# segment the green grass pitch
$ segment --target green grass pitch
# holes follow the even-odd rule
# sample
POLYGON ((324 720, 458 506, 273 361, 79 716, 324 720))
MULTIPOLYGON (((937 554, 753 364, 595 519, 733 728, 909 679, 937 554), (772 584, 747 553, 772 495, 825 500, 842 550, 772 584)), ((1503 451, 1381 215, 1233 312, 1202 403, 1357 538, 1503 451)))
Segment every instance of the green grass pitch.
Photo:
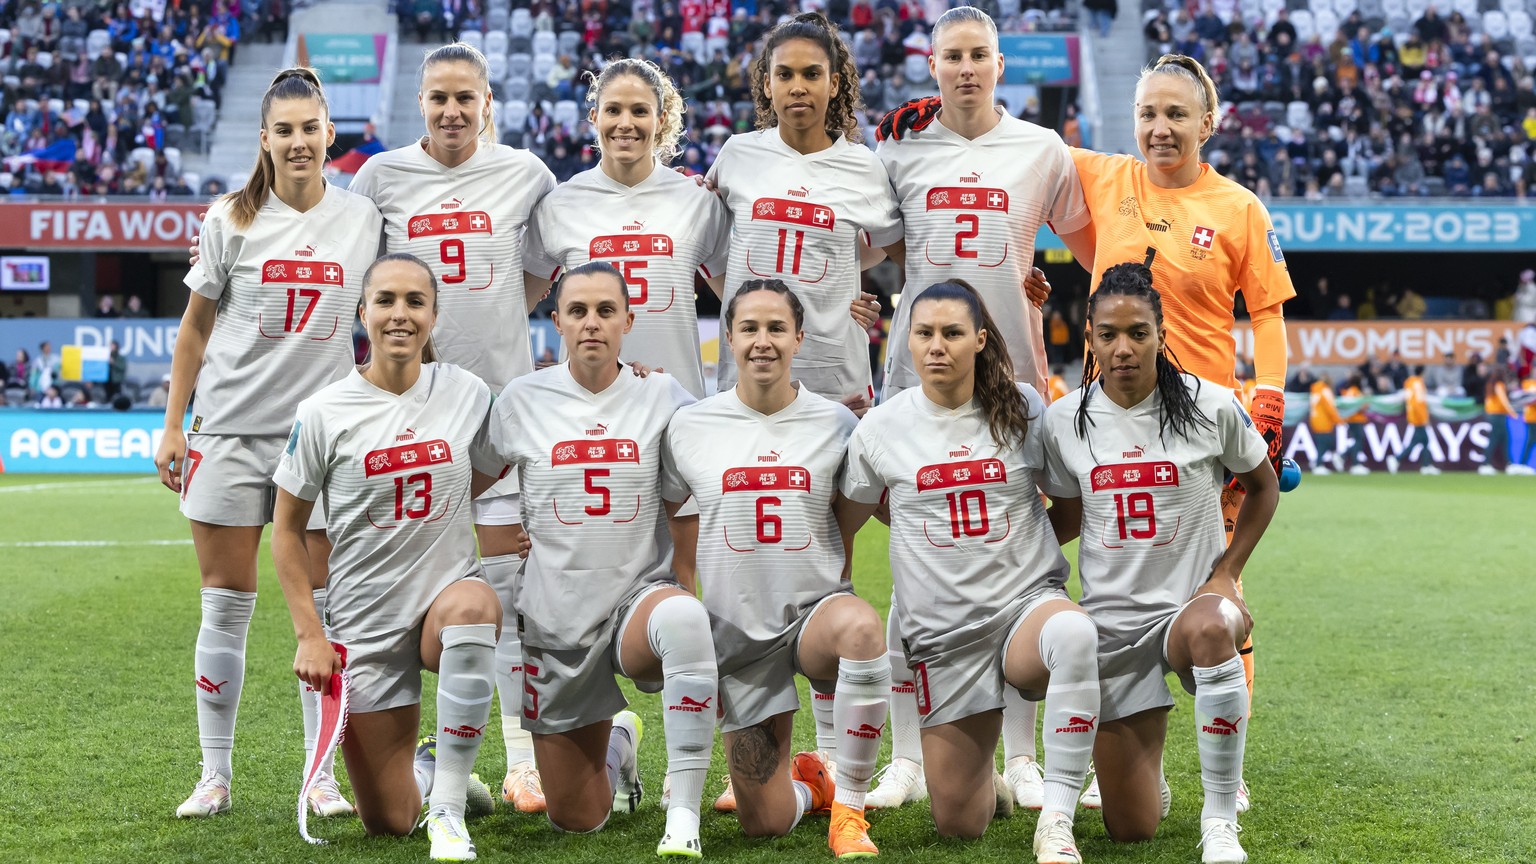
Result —
MULTIPOLYGON (((1254 862, 1527 862, 1536 859, 1536 755, 1532 751, 1536 599, 1531 541, 1536 484, 1525 478, 1378 476, 1307 478, 1300 490, 1283 497, 1278 517, 1247 571, 1247 591, 1258 625, 1258 696, 1246 767, 1256 805, 1243 821, 1243 841, 1254 862)), ((321 822, 315 830, 335 842, 324 848, 303 845, 293 821, 301 751, 291 627, 266 556, 235 751, 235 810, 208 822, 177 821, 171 815, 199 773, 190 655, 199 619, 195 560, 172 494, 147 478, 0 476, 0 658, 0 861, 232 861, 401 862, 426 860, 426 838, 367 839, 355 820, 321 822), (99 545, 46 545, 55 541, 101 541, 99 545)), ((612 862, 650 859, 664 822, 655 801, 665 764, 656 699, 634 702, 649 726, 641 761, 650 796, 641 814, 614 817, 598 836, 559 836, 543 820, 502 811, 470 825, 483 861, 612 862)), ((1173 812, 1152 843, 1122 847, 1109 842, 1095 813, 1079 812, 1077 835, 1087 862, 1197 862, 1200 794, 1188 699, 1181 696, 1170 723, 1167 769, 1174 794, 1173 812)), ((936 838, 924 805, 873 814, 871 834, 888 861, 1028 862, 1034 819, 1027 813, 993 824, 982 841, 961 844, 936 838)), ((756 843, 740 837, 734 820, 705 811, 702 840, 709 860, 751 862, 828 860, 825 817, 808 817, 790 838, 756 843)), ((876 524, 861 534, 856 579, 861 593, 883 612, 890 591, 883 530, 876 524)), ((505 767, 496 718, 477 768, 494 786, 505 767)), ((724 764, 717 751, 707 796, 717 793, 724 764)), ((797 724, 797 745, 811 745, 808 716, 797 724)))

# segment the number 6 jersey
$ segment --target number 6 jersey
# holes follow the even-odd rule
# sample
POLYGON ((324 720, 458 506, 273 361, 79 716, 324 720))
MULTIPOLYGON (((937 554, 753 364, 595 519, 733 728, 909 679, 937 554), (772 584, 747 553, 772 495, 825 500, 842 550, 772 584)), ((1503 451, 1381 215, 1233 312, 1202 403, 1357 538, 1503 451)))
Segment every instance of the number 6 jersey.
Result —
POLYGON ((1081 439, 1076 428, 1077 411, 1085 390, 1074 391, 1052 405, 1045 421, 1049 485, 1067 497, 1081 497, 1083 510, 1078 567, 1083 591, 1081 603, 1099 625, 1102 639, 1134 643, 1150 628, 1178 610, 1207 578, 1226 545, 1220 499, 1224 468, 1238 474, 1255 469, 1266 457, 1267 447, 1229 388, 1186 374, 1182 378, 1210 425, 1199 425, 1185 437, 1159 431, 1162 401, 1158 390, 1130 410, 1119 407, 1094 383, 1087 389, 1089 426, 1081 439))
POLYGON ((901 631, 909 662, 921 662, 941 651, 967 645, 1014 621, 1028 597, 1045 588, 1065 585, 1070 569, 1057 544, 1036 486, 1044 479, 1044 402, 1028 384, 1019 384, 1030 420, 1024 445, 999 448, 993 440, 983 411, 972 400, 954 411, 931 402, 919 387, 905 390, 870 411, 857 426, 850 441, 842 492, 851 499, 873 505, 887 489, 891 514, 890 557, 901 631))

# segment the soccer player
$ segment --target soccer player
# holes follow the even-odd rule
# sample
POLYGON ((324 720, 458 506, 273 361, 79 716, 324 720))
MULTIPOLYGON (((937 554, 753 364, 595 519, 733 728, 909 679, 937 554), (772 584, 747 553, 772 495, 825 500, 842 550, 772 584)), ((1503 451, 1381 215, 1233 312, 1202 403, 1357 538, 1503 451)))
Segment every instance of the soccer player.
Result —
POLYGON ((591 82, 589 119, 597 131, 601 162, 556 188, 538 204, 530 221, 525 253, 528 271, 556 279, 561 269, 596 260, 610 261, 622 271, 630 288, 635 327, 624 339, 625 357, 671 374, 696 398, 704 397, 704 377, 694 299, 694 274, 700 273, 718 287, 724 277, 730 221, 720 198, 664 165, 677 155, 683 128, 684 103, 671 80, 649 60, 627 58, 611 61, 591 82))
MULTIPOLYGON (((933 52, 927 62, 941 95, 923 102, 923 117, 901 132, 889 125, 877 149, 901 205, 904 229, 905 298, 914 298, 928 285, 961 278, 975 288, 1000 327, 1016 378, 1047 394, 1047 370, 1041 313, 1024 288, 1034 273, 1034 238, 1047 219, 1063 230, 1078 230, 1090 219, 1068 149, 1057 133, 1010 116, 994 103, 1004 64, 993 19, 973 6, 959 6, 944 13, 933 25, 933 52)), ((889 808, 922 797, 924 779, 909 672, 902 663, 892 612, 888 620, 890 653, 897 689, 892 698, 892 761, 871 797, 873 804, 889 808)), ((1035 758, 1036 705, 1009 691, 1004 716, 1005 774, 1021 806, 1039 810, 1043 804, 1042 772, 1035 758)), ((919 382, 905 339, 891 340, 883 395, 887 399, 919 382)), ((911 303, 897 306, 891 332, 907 333, 911 303)))
POLYGON ((1478 468, 1479 475, 1493 475, 1503 470, 1508 474, 1520 473, 1510 461, 1508 428, 1509 418, 1517 416, 1509 398, 1507 381, 1509 377, 1508 367, 1502 364, 1490 364, 1488 377, 1485 383, 1484 392, 1485 419, 1490 425, 1485 464, 1478 468))
POLYGON ((484 811, 493 803, 490 791, 471 771, 492 706, 496 633, 502 614, 495 591, 482 579, 470 516, 473 493, 490 487, 505 467, 490 447, 488 419, 492 395, 484 382, 457 366, 432 361, 430 336, 437 317, 437 279, 425 261, 396 252, 378 259, 364 274, 360 315, 371 342, 370 362, 300 403, 288 443, 275 472, 278 493, 272 549, 299 643, 293 671, 318 691, 343 665, 327 637, 346 647, 350 709, 344 747, 359 815, 368 834, 408 835, 419 819, 424 798, 432 860, 475 860, 475 849, 464 824, 468 796, 484 811), (316 513, 314 503, 323 493, 327 534, 334 541, 324 626, 309 600, 311 569, 305 527, 316 513), (438 673, 437 718, 442 734, 412 759, 419 723, 422 668, 438 673))
POLYGON ((1430 448, 1428 426, 1430 419, 1427 388, 1424 378, 1424 366, 1416 365, 1404 383, 1405 419, 1411 431, 1410 436, 1403 449, 1401 459, 1395 454, 1387 454, 1386 461, 1390 473, 1396 474, 1402 461, 1411 461, 1418 465, 1420 473, 1426 475, 1438 475, 1442 471, 1434 465, 1430 448))
MULTIPOLYGON (((162 483, 181 495, 180 510, 189 520, 201 578, 202 616, 193 665, 203 772, 191 795, 176 809, 179 817, 208 817, 230 809, 231 751, 244 674, 246 641, 257 589, 257 561, 263 525, 272 519, 274 470, 298 402, 348 373, 353 361, 349 322, 358 301, 361 275, 375 255, 380 219, 370 200, 327 184, 320 171, 334 134, 324 93, 314 70, 293 67, 278 74, 261 99, 260 155, 245 187, 214 202, 199 234, 199 260, 184 279, 191 292, 175 346, 163 438, 154 458, 162 483), (193 389, 198 395, 189 437, 182 429, 193 389)), ((326 538, 322 519, 312 525, 311 601, 318 610, 325 607, 326 538)), ((320 816, 351 813, 328 769, 313 787, 308 805, 320 816)), ((313 748, 318 728, 318 698, 300 685, 306 748, 313 748)))
POLYGON ((671 790, 665 833, 656 851, 660 855, 700 856, 699 808, 712 747, 717 691, 716 659, 706 610, 694 595, 693 561, 674 559, 668 521, 661 505, 659 475, 663 434, 677 408, 695 401, 672 376, 656 372, 643 379, 620 371, 621 341, 634 322, 629 289, 620 271, 607 261, 595 261, 565 271, 556 287, 556 322, 569 360, 511 381, 493 408, 492 440, 501 458, 521 470, 532 549, 515 591, 516 622, 524 645, 526 671, 523 710, 543 774, 550 822, 563 831, 591 832, 605 824, 610 808, 634 810, 642 794, 634 754, 639 741, 639 719, 625 711, 619 724, 609 721, 626 703, 613 676, 626 675, 644 692, 661 692, 671 790))
POLYGON ((1312 473, 1318 475, 1327 475, 1333 472, 1328 466, 1331 462, 1334 470, 1343 470, 1344 459, 1338 445, 1337 428, 1344 423, 1338 411, 1333 390, 1327 380, 1319 379, 1312 384, 1310 394, 1309 428, 1313 435, 1317 455, 1311 467, 1312 473))
POLYGON ((851 560, 852 533, 840 537, 833 509, 847 440, 858 421, 848 408, 791 382, 791 364, 804 340, 804 312, 797 297, 780 279, 747 281, 728 302, 723 317, 725 339, 741 373, 734 388, 678 411, 666 433, 662 491, 671 512, 692 496, 701 512, 699 572, 720 666, 721 725, 742 830, 752 836, 780 836, 791 830, 804 812, 831 807, 829 845, 838 858, 876 855, 864 816, 864 800, 880 744, 891 680, 878 613, 842 579, 851 560), (793 678, 800 671, 818 691, 835 692, 837 747, 835 797, 823 756, 814 752, 790 755, 792 721, 799 704, 793 678))
POLYGON ((1266 461, 1266 444, 1227 386, 1180 372, 1168 351, 1163 307, 1149 268, 1135 261, 1109 269, 1088 302, 1089 354, 1081 388, 1049 407, 1044 425, 1053 511, 1062 511, 1065 540, 1078 533, 1082 605, 1097 623, 1102 699, 1094 758, 1105 826, 1113 840, 1129 842, 1151 839, 1170 802, 1160 766, 1171 699, 1164 676, 1175 671, 1194 698, 1195 725, 1205 797, 1201 824, 1204 863, 1247 861, 1237 837, 1237 805, 1250 701, 1238 650, 1253 626, 1238 587, 1238 576, 1268 524, 1278 500, 1278 478, 1266 461), (1221 500, 1224 470, 1236 475, 1247 489, 1230 544, 1225 544, 1221 500))
MULTIPOLYGON (((873 403, 867 324, 851 318, 847 310, 861 298, 860 271, 884 257, 880 249, 898 242, 903 232, 899 208, 880 160, 861 143, 859 75, 835 25, 818 13, 805 13, 774 27, 754 62, 751 75, 758 131, 732 136, 722 148, 708 175, 732 215, 731 250, 724 284, 738 286, 753 278, 781 278, 801 299, 806 311, 805 344, 794 362, 793 377, 816 394, 845 403, 859 415, 873 403)), ((729 353, 721 353, 717 387, 722 392, 734 385, 738 372, 729 353)))
MULTIPOLYGON (((523 236, 535 205, 556 186, 554 176, 533 153, 497 143, 487 60, 478 50, 460 42, 433 49, 423 61, 418 102, 428 131, 425 138, 368 159, 349 188, 374 200, 385 219, 384 249, 408 252, 429 263, 443 288, 434 342, 441 358, 478 376, 498 394, 510 380, 533 371, 528 314, 546 292, 547 284, 524 285, 523 236)), ((514 707, 521 703, 523 666, 512 601, 513 586, 521 566, 522 518, 514 473, 474 502, 474 518, 486 579, 497 591, 505 614, 495 662, 507 761, 502 797, 522 812, 542 812, 545 805, 531 739, 514 707)))
POLYGON ((1032 699, 1044 698, 1045 801, 1035 832, 1034 851, 1040 864, 1075 864, 1082 861, 1071 832, 1076 802, 1090 759, 1100 703, 1094 624, 1063 590, 1069 571, 1037 487, 1044 479, 1044 403, 1031 385, 1015 381, 1007 349, 977 292, 962 283, 946 282, 928 288, 912 302, 908 340, 922 383, 873 409, 853 432, 841 490, 860 506, 849 521, 853 530, 888 496, 891 531, 890 557, 907 665, 914 670, 924 761, 937 769, 926 777, 934 820, 941 836, 980 837, 996 809, 1011 808, 1012 792, 993 768, 1005 688, 1016 688, 1032 699))

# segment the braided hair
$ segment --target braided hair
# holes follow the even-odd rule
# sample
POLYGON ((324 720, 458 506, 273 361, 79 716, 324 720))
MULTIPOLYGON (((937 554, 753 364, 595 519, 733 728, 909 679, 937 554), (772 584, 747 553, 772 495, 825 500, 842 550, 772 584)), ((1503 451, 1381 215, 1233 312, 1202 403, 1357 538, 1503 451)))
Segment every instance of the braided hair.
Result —
POLYGON ((973 398, 986 416, 989 433, 998 447, 1023 446, 1031 418, 1028 414, 1028 405, 1015 380, 1011 359, 1002 334, 975 289, 964 280, 955 279, 933 285, 923 291, 913 303, 913 308, 922 303, 956 299, 967 306, 974 329, 987 332, 986 341, 976 359, 973 398))
POLYGON ((755 108, 756 128, 760 130, 777 127, 778 119, 765 86, 770 79, 772 54, 777 47, 793 39, 804 39, 821 47, 828 57, 831 73, 839 76, 835 92, 828 103, 825 121, 828 134, 835 138, 840 135, 851 143, 861 143, 863 139, 862 125, 859 118, 864 109, 859 83, 860 78, 849 49, 840 36, 839 28, 820 13, 811 12, 801 14, 775 27, 768 35, 762 49, 753 62, 751 69, 751 85, 755 108))
MULTIPOLYGON (((1200 383, 1194 376, 1195 388, 1193 394, 1185 385, 1183 368, 1165 342, 1156 355, 1156 386, 1161 398, 1159 437, 1163 441, 1168 430, 1179 436, 1188 438, 1201 426, 1214 428, 1214 424, 1196 404, 1200 383)), ((1097 289, 1088 299, 1087 316, 1090 339, 1097 302, 1105 297, 1122 296, 1141 298, 1150 305, 1158 331, 1163 329, 1164 318, 1160 294, 1153 286, 1152 272, 1147 263, 1133 261, 1116 265, 1105 271, 1097 289)), ((1076 429, 1079 439, 1086 438, 1093 421, 1088 412, 1088 403, 1093 391, 1090 386, 1101 377, 1096 355, 1089 350, 1084 364, 1082 382, 1082 396, 1076 412, 1076 429)))

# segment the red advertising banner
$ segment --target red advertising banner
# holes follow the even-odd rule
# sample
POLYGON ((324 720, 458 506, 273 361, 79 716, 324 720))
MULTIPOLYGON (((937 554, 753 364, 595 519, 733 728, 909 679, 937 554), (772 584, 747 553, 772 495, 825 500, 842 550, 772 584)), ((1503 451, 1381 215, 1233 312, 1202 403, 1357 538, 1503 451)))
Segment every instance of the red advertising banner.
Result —
MULTIPOLYGON (((1446 353, 1454 354, 1458 362, 1467 362, 1473 352, 1491 360, 1501 338, 1507 339, 1511 347, 1515 346, 1520 325, 1511 321, 1475 320, 1295 321, 1286 321, 1290 364, 1309 363, 1315 365, 1358 365, 1372 359, 1387 359, 1393 352, 1401 352, 1404 363, 1438 364, 1446 353)), ((1233 330, 1239 354, 1252 358, 1252 328, 1244 321, 1233 330)))
POLYGON ((70 250, 185 251, 201 225, 200 215, 207 210, 207 203, 143 203, 23 202, 0 204, 0 247, 35 250, 66 249, 70 250))

